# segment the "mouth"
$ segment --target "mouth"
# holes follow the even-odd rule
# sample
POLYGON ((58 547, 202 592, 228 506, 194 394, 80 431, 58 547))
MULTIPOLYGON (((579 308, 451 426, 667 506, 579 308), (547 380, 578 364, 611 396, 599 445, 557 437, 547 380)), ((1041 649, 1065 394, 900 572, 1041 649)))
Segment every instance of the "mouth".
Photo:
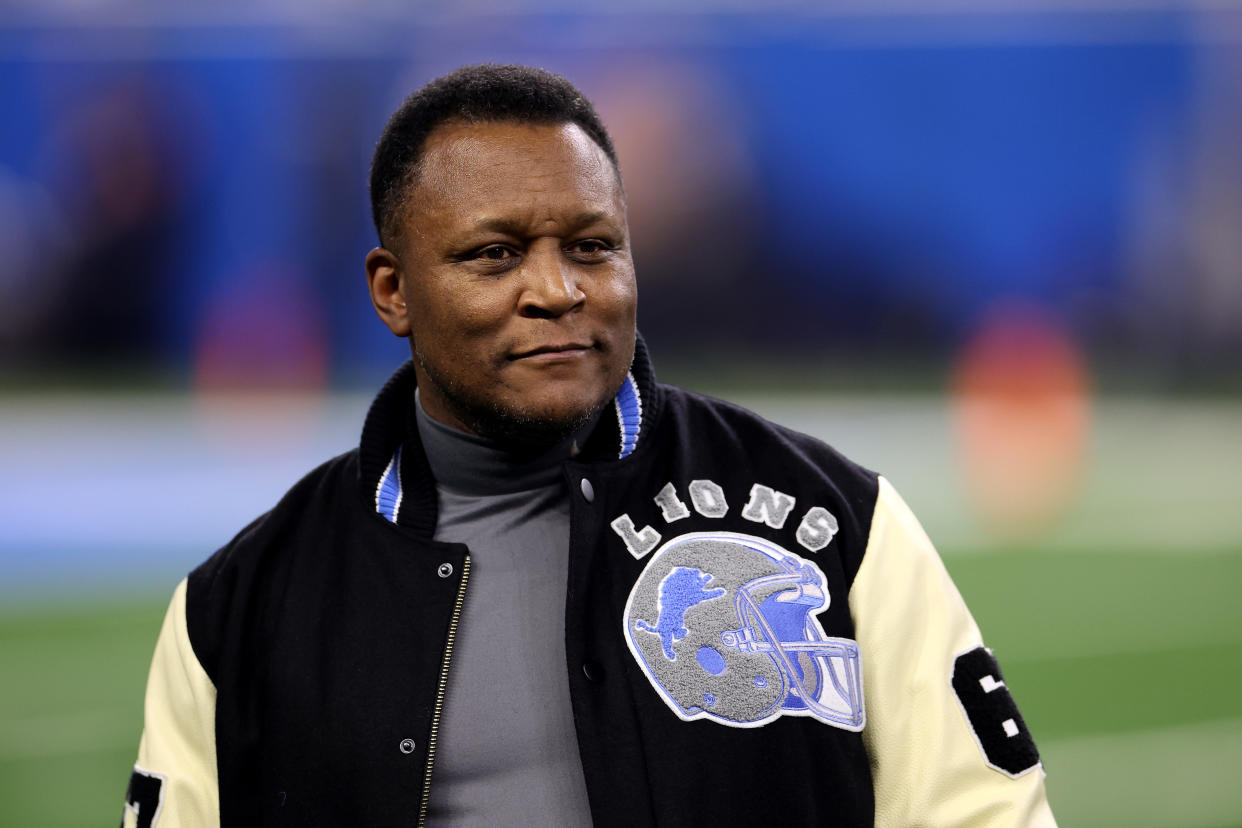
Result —
POLYGON ((511 361, 523 360, 550 361, 562 359, 571 359, 583 356, 594 348, 591 344, 573 342, 569 343, 548 345, 530 349, 513 354, 507 358, 511 361))

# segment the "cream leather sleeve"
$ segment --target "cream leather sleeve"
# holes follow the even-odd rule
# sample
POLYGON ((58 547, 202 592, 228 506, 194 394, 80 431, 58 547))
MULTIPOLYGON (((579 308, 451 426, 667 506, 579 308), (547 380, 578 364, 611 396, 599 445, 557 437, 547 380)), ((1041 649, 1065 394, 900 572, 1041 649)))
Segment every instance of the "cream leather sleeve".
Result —
MULTIPOLYGON (((867 721, 862 735, 870 757, 875 794, 876 826, 1055 826, 1046 798, 1042 766, 1037 764, 1015 777, 992 766, 952 683, 957 657, 982 646, 980 632, 925 532, 890 483, 882 477, 867 550, 850 592, 849 603, 862 658, 867 721)), ((1000 690, 1004 684, 988 674, 964 690, 984 694, 1000 690)), ((1017 727, 1011 719, 994 723, 1003 751, 1005 734, 1014 735, 1017 727)), ((973 654, 987 660, 990 656, 983 652, 973 654)))
POLYGON ((214 720, 217 690, 193 653, 187 630, 186 609, 187 582, 183 580, 176 588, 156 645, 146 691, 144 728, 124 812, 123 826, 196 828, 219 825, 219 807, 214 720))

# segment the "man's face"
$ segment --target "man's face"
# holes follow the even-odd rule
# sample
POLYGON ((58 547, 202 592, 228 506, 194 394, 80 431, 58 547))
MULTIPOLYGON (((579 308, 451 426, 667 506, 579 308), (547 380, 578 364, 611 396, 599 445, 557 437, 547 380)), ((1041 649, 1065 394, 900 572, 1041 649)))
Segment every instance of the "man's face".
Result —
POLYGON ((424 407, 431 416, 450 425, 510 443, 543 442, 575 430, 612 398, 629 368, 634 349, 636 290, 623 195, 618 176, 604 152, 576 124, 540 125, 500 122, 443 125, 428 137, 419 173, 406 201, 396 253, 402 278, 400 288, 424 407))

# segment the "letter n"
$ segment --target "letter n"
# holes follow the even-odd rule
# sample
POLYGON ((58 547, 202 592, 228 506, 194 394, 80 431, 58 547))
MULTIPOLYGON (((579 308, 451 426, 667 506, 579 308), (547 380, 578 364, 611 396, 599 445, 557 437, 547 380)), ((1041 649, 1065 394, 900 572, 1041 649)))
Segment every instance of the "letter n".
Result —
POLYGON ((777 529, 782 528, 795 503, 795 498, 764 485, 755 483, 750 490, 750 498, 742 510, 742 517, 757 523, 766 523, 769 527, 777 529))

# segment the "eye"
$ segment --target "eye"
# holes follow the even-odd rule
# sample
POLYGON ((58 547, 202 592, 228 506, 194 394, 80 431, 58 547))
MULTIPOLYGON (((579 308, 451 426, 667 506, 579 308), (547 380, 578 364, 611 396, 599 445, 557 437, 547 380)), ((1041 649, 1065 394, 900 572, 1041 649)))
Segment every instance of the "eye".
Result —
POLYGON ((591 262, 603 259, 606 254, 614 250, 614 246, 600 239, 585 239, 573 243, 566 249, 569 253, 580 260, 591 262))
POLYGON ((510 249, 500 245, 492 245, 476 251, 475 258, 491 262, 502 262, 512 258, 516 254, 510 249))

